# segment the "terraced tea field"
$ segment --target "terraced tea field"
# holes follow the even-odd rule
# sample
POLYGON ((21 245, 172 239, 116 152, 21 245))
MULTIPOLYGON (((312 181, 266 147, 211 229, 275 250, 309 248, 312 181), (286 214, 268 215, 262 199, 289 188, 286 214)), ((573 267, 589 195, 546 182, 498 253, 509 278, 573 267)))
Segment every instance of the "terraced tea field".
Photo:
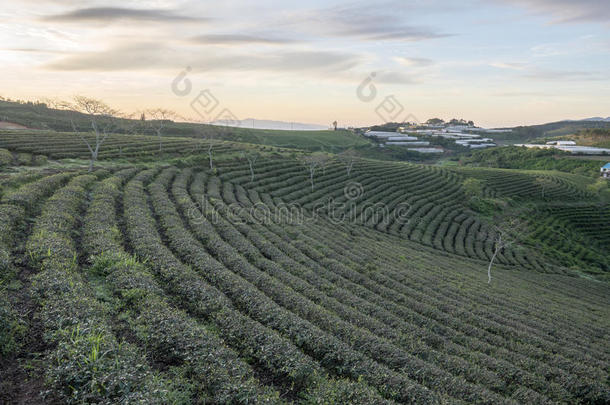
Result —
MULTIPOLYGON (((104 142, 98 156, 99 160, 120 158, 124 159, 136 159, 157 158, 161 156, 185 156, 200 153, 206 150, 209 143, 213 141, 213 149, 215 153, 227 153, 243 149, 245 144, 240 144, 239 148, 232 147, 233 143, 219 140, 212 141, 195 138, 163 136, 161 154, 159 150, 159 137, 144 135, 123 135, 111 134, 104 142)), ((87 159, 91 156, 86 144, 75 134, 40 130, 0 130, 0 148, 7 149, 17 153, 24 153, 40 155, 45 155, 52 159, 74 158, 87 159)), ((95 135, 86 133, 81 135, 91 144, 95 145, 95 135)), ((283 151, 277 148, 265 147, 270 150, 283 151)))
MULTIPOLYGON (((312 191, 306 167, 294 160, 266 155, 254 164, 254 181, 246 161, 232 157, 216 162, 214 170, 201 166, 140 165, 84 172, 80 170, 40 171, 2 177, 0 202, 2 290, 2 371, 1 400, 11 402, 34 390, 38 402, 99 403, 507 403, 610 403, 609 367, 610 291, 607 283, 574 276, 574 272, 535 249, 505 249, 499 256, 492 285, 487 284, 486 266, 493 249, 493 229, 484 218, 469 209, 461 185, 466 174, 437 167, 363 160, 356 163, 350 176, 337 160, 318 170, 312 191)), ((609 241, 607 210, 594 215, 596 205, 577 203, 576 210, 562 205, 540 205, 545 221, 559 221, 585 240, 598 242, 600 259, 582 258, 596 264, 608 262, 600 248, 609 241)), ((522 198, 536 194, 517 176, 508 183, 498 182, 490 172, 485 192, 522 198)), ((587 196, 578 182, 549 174, 556 187, 549 187, 554 198, 572 201, 587 196)), ((29 147, 3 136, 0 146, 38 154, 44 147, 33 142, 29 147)), ((536 237, 561 250, 543 226, 536 237)), ((108 158, 116 156, 117 145, 129 142, 119 137, 107 147, 108 158)), ((77 156, 83 149, 50 153, 77 156)))

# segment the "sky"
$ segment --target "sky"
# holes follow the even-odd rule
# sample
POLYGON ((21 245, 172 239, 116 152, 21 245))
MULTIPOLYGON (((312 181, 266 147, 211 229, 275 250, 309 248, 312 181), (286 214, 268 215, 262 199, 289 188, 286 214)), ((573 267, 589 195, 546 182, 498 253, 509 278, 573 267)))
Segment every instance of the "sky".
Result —
POLYGON ((606 0, 477 0, 299 1, 233 0, 213 1, 130 0, 112 1, 38 0, 4 0, 0 9, 0 97, 29 100, 68 99, 77 94, 98 98, 125 112, 161 107, 174 110, 189 120, 207 122, 219 119, 267 119, 328 125, 337 119, 339 126, 363 126, 389 121, 424 121, 430 117, 463 118, 485 127, 511 126, 610 115, 610 3, 606 0))

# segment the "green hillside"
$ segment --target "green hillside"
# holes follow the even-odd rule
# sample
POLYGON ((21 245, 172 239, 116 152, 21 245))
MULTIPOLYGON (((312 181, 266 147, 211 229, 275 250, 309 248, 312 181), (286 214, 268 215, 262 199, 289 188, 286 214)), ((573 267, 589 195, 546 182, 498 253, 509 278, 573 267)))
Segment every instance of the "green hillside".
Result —
POLYGON ((609 211, 588 187, 593 178, 557 172, 448 167, 358 159, 348 175, 345 161, 333 156, 311 172, 313 155, 231 142, 218 143, 211 170, 205 143, 179 137, 166 139, 165 152, 159 153, 156 137, 111 135, 95 171, 85 172, 87 150, 71 133, 0 132, 0 146, 11 152, 47 155, 52 162, 36 167, 7 165, 0 176, 0 264, 1 268, 0 307, 0 401, 11 403, 27 389, 41 403, 303 403, 307 404, 456 403, 609 403, 610 268, 606 251, 610 237, 609 211), (529 227, 522 241, 499 252, 489 285, 486 268, 494 250, 497 230, 484 204, 492 204, 497 212, 520 212, 529 227), (481 182, 478 196, 466 185, 468 178, 481 182), (259 152, 251 166, 241 153, 259 152), (67 165, 54 159, 81 159, 67 165))
POLYGON ((494 134, 493 138, 497 141, 504 144, 511 143, 523 143, 541 138, 554 137, 558 137, 572 134, 581 131, 600 129, 605 130, 610 129, 610 122, 598 121, 560 121, 550 123, 526 126, 519 126, 512 128, 512 132, 503 134, 494 134))
POLYGON ((610 156, 584 156, 578 157, 566 152, 554 149, 546 149, 530 148, 510 146, 511 147, 503 147, 491 148, 472 152, 468 155, 461 158, 461 163, 466 166, 477 167, 487 167, 511 169, 550 170, 559 171, 594 177, 599 176, 600 165, 599 160, 610 160, 610 156))
MULTIPOLYGON (((220 140, 250 143, 281 147, 285 147, 336 152, 353 147, 366 146, 371 143, 365 138, 345 130, 332 131, 328 130, 306 131, 270 130, 218 126, 203 124, 168 121, 162 135, 169 137, 183 137, 198 138, 212 136, 220 140)), ((6 121, 20 124, 32 129, 60 131, 68 133, 72 131, 71 119, 75 123, 76 127, 84 131, 90 131, 89 119, 86 115, 64 110, 51 108, 44 103, 35 103, 31 102, 23 103, 0 100, 0 121, 6 121)), ((155 135, 154 131, 147 121, 123 118, 118 120, 115 131, 126 134, 155 135)))

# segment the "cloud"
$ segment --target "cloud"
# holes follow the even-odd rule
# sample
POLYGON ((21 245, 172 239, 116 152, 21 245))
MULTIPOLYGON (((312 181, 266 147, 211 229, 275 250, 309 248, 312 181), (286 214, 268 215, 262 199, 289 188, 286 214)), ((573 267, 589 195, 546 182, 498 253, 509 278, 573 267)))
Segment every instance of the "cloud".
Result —
POLYGON ((188 65, 193 67, 194 71, 214 72, 233 71, 303 72, 331 73, 348 70, 362 62, 360 56, 355 54, 339 52, 303 50, 279 51, 263 53, 212 52, 208 53, 184 51, 162 46, 156 43, 140 43, 128 46, 115 48, 104 52, 90 52, 73 54, 55 61, 45 66, 48 70, 77 71, 114 71, 174 69, 188 65))
POLYGON ((518 62, 493 62, 489 64, 489 65, 493 67, 501 69, 516 70, 523 70, 526 68, 527 64, 518 62))
POLYGON ((608 80, 609 77, 607 73, 604 73, 592 71, 560 70, 540 69, 536 69, 522 75, 525 78, 542 81, 597 81, 608 80))
POLYGON ((490 94, 493 96, 504 97, 542 97, 551 96, 551 94, 543 92, 529 92, 525 91, 521 92, 520 91, 517 91, 513 92, 499 92, 490 94))
POLYGON ((407 3, 398 1, 389 1, 371 4, 367 3, 340 5, 323 9, 318 9, 306 11, 300 11, 291 15, 284 15, 278 25, 286 25, 306 31, 313 35, 318 35, 322 34, 330 36, 352 38, 356 38, 367 41, 419 41, 446 37, 450 35, 429 27, 409 24, 409 20, 413 18, 410 13, 414 8, 407 3))
POLYGON ((66 52, 65 51, 53 49, 33 48, 5 48, 1 50, 12 52, 25 53, 38 53, 59 54, 63 54, 66 52))
POLYGON ((414 75, 408 74, 403 72, 393 71, 382 71, 376 73, 375 81, 380 83, 389 84, 397 84, 401 85, 410 84, 414 84, 418 83, 414 75))
POLYGON ((409 67, 421 67, 430 66, 434 64, 434 63, 431 59, 414 57, 415 58, 403 57, 395 57, 394 60, 400 64, 409 67))
POLYGON ((46 21, 71 23, 78 22, 110 22, 124 20, 162 22, 177 22, 202 21, 207 19, 195 17, 179 15, 167 10, 151 9, 141 9, 114 7, 98 7, 96 8, 86 8, 78 9, 65 13, 48 16, 42 18, 46 21))
POLYGON ((237 45, 260 44, 277 45, 297 42, 290 39, 265 37, 252 35, 238 34, 205 34, 192 38, 192 42, 201 44, 222 45, 237 45))
POLYGON ((607 0, 500 0, 500 1, 524 7, 536 14, 548 16, 553 23, 597 22, 610 24, 610 6, 607 0))

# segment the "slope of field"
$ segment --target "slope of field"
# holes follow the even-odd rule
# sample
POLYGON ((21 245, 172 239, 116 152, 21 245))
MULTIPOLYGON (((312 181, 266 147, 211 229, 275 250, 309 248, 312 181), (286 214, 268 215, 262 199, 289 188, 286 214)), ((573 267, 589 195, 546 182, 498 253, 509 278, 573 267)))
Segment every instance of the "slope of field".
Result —
MULTIPOLYGON (((257 165, 257 178, 251 183, 248 169, 237 161, 224 163, 218 167, 220 178, 260 192, 268 193, 275 198, 281 198, 284 203, 321 213, 334 219, 345 220, 405 238, 447 252, 488 261, 492 257, 495 240, 495 232, 489 221, 471 209, 462 187, 465 177, 482 178, 487 196, 508 199, 515 206, 523 205, 530 211, 532 206, 550 201, 565 202, 589 201, 595 205, 596 197, 587 192, 585 186, 593 180, 581 176, 545 171, 515 171, 495 169, 448 169, 431 166, 361 160, 354 168, 352 175, 348 177, 345 168, 336 162, 317 172, 313 192, 309 180, 309 173, 301 164, 285 159, 257 165)), ((529 249, 506 249, 497 257, 504 264, 516 264, 539 271, 548 272, 564 271, 559 266, 567 267, 575 265, 573 259, 563 263, 559 256, 539 248, 540 241, 533 237, 524 242, 529 249)), ((601 275, 608 270, 605 259, 583 263, 583 270, 601 275)), ((602 220, 592 219, 591 228, 606 233, 610 225, 602 220)), ((578 241, 579 248, 589 249, 586 238, 578 241)), ((595 244, 598 258, 603 256, 603 250, 595 244)), ((528 219, 536 223, 538 218, 530 212, 528 219)))
MULTIPOLYGON (((0 303, 2 328, 1 400, 11 402, 23 399, 24 384, 45 392, 36 402, 99 403, 298 403, 606 403, 610 401, 609 371, 610 291, 608 284, 567 275, 535 255, 506 250, 502 255, 491 285, 487 284, 486 263, 491 247, 488 239, 475 236, 492 232, 479 217, 465 207, 459 174, 439 167, 358 161, 349 177, 337 161, 320 170, 311 188, 306 169, 293 160, 275 158, 256 162, 254 179, 243 160, 218 161, 217 168, 158 166, 82 172, 78 170, 15 176, 1 179, 0 221, 4 230, 0 242, 3 288, 0 303), (388 214, 368 209, 383 204, 388 214), (29 363, 31 371, 19 367, 29 363)), ((561 196, 579 195, 577 186, 559 182, 553 192, 561 196)), ((591 235, 604 244, 606 233, 591 235)), ((577 217, 565 219, 578 227, 577 217)))
MULTIPOLYGON (((301 131, 256 129, 244 127, 233 127, 183 122, 175 122, 169 121, 163 131, 163 135, 169 137, 183 137, 199 139, 204 136, 211 136, 220 140, 241 142, 266 145, 271 146, 297 148, 309 150, 323 150, 329 152, 338 152, 347 148, 370 145, 366 138, 345 130, 334 131, 328 130, 301 131)), ((84 114, 50 108, 45 103, 22 103, 0 100, 0 118, 34 129, 70 132, 72 128, 71 120, 76 123, 76 127, 86 131, 90 128, 90 119, 84 114)), ((124 118, 118 120, 115 129, 117 133, 155 135, 154 127, 150 125, 150 122, 124 118)))
MULTIPOLYGON (((182 156, 203 152, 207 147, 208 142, 189 138, 183 138, 163 137, 161 143, 157 137, 141 135, 118 135, 114 134, 108 136, 100 149, 99 158, 144 158, 153 156, 164 155, 182 156)), ((6 131, 0 131, 0 147, 17 152, 43 154, 53 159, 70 158, 79 158, 86 159, 91 156, 86 143, 73 133, 65 133, 50 131, 37 131, 33 130, 21 131, 6 131)), ((230 148, 230 143, 215 141, 214 151, 219 152, 227 152, 230 148)), ((91 145, 95 146, 95 135, 90 133, 81 134, 91 145)))
POLYGON ((331 131, 333 130, 302 131, 268 130, 241 128, 224 129, 232 134, 227 138, 234 141, 288 148, 295 148, 309 150, 318 150, 330 152, 339 152, 346 149, 356 147, 370 145, 370 142, 364 137, 345 130, 331 131))
MULTIPOLYGON (((512 147, 502 147, 476 151, 461 159, 461 163, 466 166, 475 167, 485 167, 524 170, 551 170, 583 175, 589 177, 595 177, 599 175, 599 171, 600 165, 598 161, 588 160, 590 157, 583 156, 584 159, 576 159, 576 156, 569 153, 554 149, 545 149, 518 147, 510 146, 512 147)), ((604 157, 605 161, 609 157, 604 157)))
POLYGON ((522 200, 563 201, 571 201, 582 200, 595 201, 596 197, 585 187, 593 183, 594 179, 585 176, 547 170, 524 170, 462 167, 452 167, 451 169, 464 176, 477 178, 482 181, 487 189, 487 193, 494 197, 499 196, 522 200))

